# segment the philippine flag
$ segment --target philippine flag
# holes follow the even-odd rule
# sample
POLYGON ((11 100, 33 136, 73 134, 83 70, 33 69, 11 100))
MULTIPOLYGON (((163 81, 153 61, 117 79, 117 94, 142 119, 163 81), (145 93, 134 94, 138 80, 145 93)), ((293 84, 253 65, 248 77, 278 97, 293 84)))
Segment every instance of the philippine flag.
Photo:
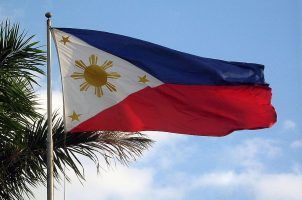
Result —
POLYGON ((160 131, 195 135, 218 136, 223 136, 236 130, 265 128, 273 125, 276 120, 276 114, 271 102, 271 90, 265 82, 263 72, 265 66, 257 64, 225 61, 200 57, 181 52, 144 41, 120 35, 98 31, 67 28, 53 28, 52 31, 58 52, 63 86, 64 110, 65 127, 67 131, 72 132, 95 131, 99 130, 120 131, 160 131))

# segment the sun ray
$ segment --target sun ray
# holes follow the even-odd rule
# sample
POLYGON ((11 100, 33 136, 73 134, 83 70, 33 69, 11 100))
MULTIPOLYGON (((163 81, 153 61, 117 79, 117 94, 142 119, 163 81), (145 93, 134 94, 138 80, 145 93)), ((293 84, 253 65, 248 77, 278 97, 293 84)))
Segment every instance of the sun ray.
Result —
POLYGON ((97 63, 98 57, 96 55, 92 54, 89 58, 90 65, 96 65, 97 63))
POLYGON ((76 60, 75 62, 75 66, 83 70, 85 70, 87 67, 85 63, 81 60, 76 60))
POLYGON ((109 62, 107 59, 101 67, 104 71, 105 70, 113 66, 113 62, 109 60, 109 62))
POLYGON ((80 87, 80 91, 87 91, 90 86, 91 85, 87 82, 85 82, 81 84, 80 87))
POLYGON ((75 67, 76 67, 82 70, 82 72, 76 72, 76 71, 71 74, 70 77, 76 80, 79 79, 84 79, 82 83, 80 85, 80 91, 85 91, 89 90, 90 87, 94 88, 94 92, 97 97, 101 97, 105 94, 104 93, 103 91, 105 86, 109 92, 116 92, 117 90, 115 85, 109 82, 109 79, 117 79, 122 76, 117 72, 106 72, 106 69, 113 67, 113 61, 109 60, 106 60, 102 65, 98 65, 98 56, 94 54, 90 54, 92 55, 88 58, 90 63, 86 65, 82 60, 76 60, 75 63, 75 67))
POLYGON ((103 92, 102 87, 98 86, 100 87, 95 87, 95 95, 99 97, 103 96, 103 92))
POLYGON ((110 90, 110 92, 116 91, 116 87, 112 84, 108 82, 104 85, 110 90))
POLYGON ((84 79, 85 78, 84 73, 80 72, 75 72, 70 76, 74 79, 84 79))
POLYGON ((116 72, 111 72, 107 73, 107 75, 108 78, 116 79, 122 76, 119 76, 121 75, 116 72))

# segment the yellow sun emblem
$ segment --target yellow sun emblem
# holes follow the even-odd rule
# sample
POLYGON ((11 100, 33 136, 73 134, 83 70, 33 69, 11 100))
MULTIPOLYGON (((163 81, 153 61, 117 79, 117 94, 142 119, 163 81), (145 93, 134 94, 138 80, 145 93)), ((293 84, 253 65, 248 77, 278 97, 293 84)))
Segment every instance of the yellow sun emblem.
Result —
POLYGON ((81 60, 76 60, 75 62, 75 66, 82 70, 84 72, 75 72, 70 76, 74 79, 85 79, 85 83, 84 81, 80 86, 80 91, 87 91, 90 86, 93 86, 95 91, 95 95, 99 97, 103 96, 103 92, 102 87, 105 86, 111 92, 116 91, 116 87, 111 83, 108 82, 108 79, 116 79, 120 77, 120 75, 116 72, 106 72, 106 68, 107 69, 113 66, 113 62, 109 60, 107 60, 101 65, 97 65, 98 58, 96 55, 92 55, 89 57, 89 61, 90 65, 88 66, 81 60))

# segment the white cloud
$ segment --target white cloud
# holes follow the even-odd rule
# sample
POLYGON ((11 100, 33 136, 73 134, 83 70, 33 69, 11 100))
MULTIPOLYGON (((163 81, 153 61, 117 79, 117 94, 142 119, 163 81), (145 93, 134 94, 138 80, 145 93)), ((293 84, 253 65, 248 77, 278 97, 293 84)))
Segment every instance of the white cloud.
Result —
POLYGON ((154 175, 154 170, 146 168, 141 169, 120 167, 117 172, 117 170, 108 172, 101 177, 90 177, 93 181, 89 181, 90 187, 94 186, 97 193, 94 197, 88 199, 112 199, 112 197, 121 200, 137 200, 146 199, 144 200, 153 199, 178 199, 182 196, 180 192, 181 191, 177 191, 171 187, 167 186, 160 187, 155 184, 154 175), (98 196, 101 194, 103 196, 98 196))
POLYGON ((266 167, 262 160, 272 159, 281 154, 281 150, 275 141, 257 138, 246 140, 236 146, 230 148, 234 158, 236 159, 233 161, 245 167, 239 172, 234 170, 224 171, 215 171, 199 175, 199 177, 192 181, 192 187, 194 190, 210 188, 214 188, 216 192, 227 191, 230 193, 241 191, 241 193, 246 194, 256 200, 302 200, 302 175, 300 169, 300 165, 293 166, 292 171, 287 173, 270 173, 263 169, 266 167))
MULTIPOLYGON (((67 184, 66 189, 67 199, 87 199, 96 200, 100 199, 105 200, 154 200, 178 200, 183 199, 187 190, 183 186, 183 181, 181 182, 175 181, 178 179, 184 180, 180 174, 171 173, 172 177, 168 184, 158 184, 158 174, 160 170, 168 170, 180 161, 184 156, 181 155, 178 150, 180 144, 186 140, 186 136, 174 134, 157 132, 145 132, 148 136, 156 141, 153 147, 149 151, 145 151, 143 157, 138 159, 138 162, 144 166, 140 167, 126 167, 118 165, 108 169, 101 170, 101 174, 97 175, 95 166, 90 162, 84 162, 85 174, 86 181, 81 185, 74 174, 69 175, 72 179, 72 184, 67 184)), ((46 198, 46 190, 42 186, 34 190, 35 192, 36 199, 42 200, 46 198)), ((60 200, 63 199, 63 186, 58 185, 55 193, 56 199, 60 200)), ((181 152, 185 153, 187 151, 183 148, 181 152)), ((81 161, 86 160, 80 158, 81 161)))
POLYGON ((241 188, 242 192, 249 193, 254 199, 259 200, 302 200, 302 175, 294 173, 274 174, 270 174, 250 172, 237 173, 233 171, 226 171, 224 172, 214 172, 209 174, 205 174, 201 176, 193 182, 193 187, 196 189, 212 187, 216 188, 217 190, 222 189, 228 189, 228 191, 235 191, 235 189, 241 188))
POLYGON ((144 152, 143 160, 139 162, 146 164, 151 163, 153 163, 153 165, 158 167, 158 168, 167 170, 171 168, 184 160, 186 156, 186 151, 190 151, 189 150, 190 147, 184 147, 185 142, 188 138, 188 136, 177 134, 168 133, 160 132, 152 132, 148 131, 150 132, 143 132, 147 135, 153 140, 155 141, 152 148, 151 147, 148 151, 144 152), (179 148, 183 149, 183 151, 179 151, 179 148))
POLYGON ((295 140, 297 141, 293 141, 290 145, 290 147, 294 149, 301 148, 302 146, 302 140, 295 140))
MULTIPOLYGON (((77 183, 73 182, 72 187, 68 190, 69 198, 74 200, 76 194, 77 199, 87 198, 96 200, 101 199, 137 200, 142 199, 149 200, 154 199, 158 200, 165 199, 184 199, 192 192, 202 188, 212 187, 219 190, 226 187, 229 191, 238 191, 238 188, 243 188, 245 191, 259 200, 270 195, 270 190, 266 194, 264 189, 269 181, 278 178, 279 174, 268 174, 262 173, 262 165, 260 157, 267 159, 274 158, 279 155, 281 151, 274 141, 257 138, 246 140, 239 144, 230 148, 236 163, 245 167, 242 173, 237 173, 234 171, 212 172, 199 175, 197 179, 189 172, 180 172, 174 169, 176 164, 181 162, 185 158, 188 151, 192 150, 196 153, 197 149, 193 150, 189 147, 185 147, 187 138, 179 135, 155 132, 149 132, 152 138, 163 139, 151 149, 143 159, 137 162, 144 163, 142 168, 131 168, 119 167, 104 173, 100 176, 95 176, 95 168, 91 167, 86 170, 88 173, 84 187, 77 183), (165 185, 160 184, 156 178, 160 172, 165 179, 165 185), (167 171, 166 175, 162 174, 167 171), (168 178, 169 176, 174 178, 168 178)), ((292 174, 284 174, 284 181, 290 179, 292 174)), ((284 190, 282 194, 285 197, 287 193, 284 190)), ((293 187, 300 184, 299 180, 293 187)), ((229 154, 226 151, 225 155, 229 154)))
POLYGON ((252 138, 254 139, 249 139, 242 142, 242 143, 235 146, 229 148, 231 153, 232 161, 247 168, 251 170, 262 170, 263 166, 262 160, 265 159, 271 159, 275 158, 279 155, 281 154, 281 148, 276 145, 276 141, 258 138, 252 138))
POLYGON ((238 182, 238 176, 232 171, 227 171, 229 172, 224 172, 212 173, 204 174, 194 181, 193 184, 194 187, 224 187, 237 185, 236 182, 238 182))
POLYGON ((288 131, 295 130, 296 128, 296 123, 294 121, 287 119, 289 120, 286 120, 284 121, 282 126, 283 130, 288 131))
POLYGON ((254 194, 258 200, 266 200, 270 199, 279 200, 301 200, 302 198, 302 175, 300 174, 289 173, 287 174, 273 174, 263 175, 260 177, 258 182, 256 182, 252 185, 254 189, 254 194))
MULTIPOLYGON (((52 91, 52 108, 53 112, 56 111, 58 111, 61 115, 63 112, 63 102, 62 93, 59 91, 52 91)), ((45 90, 41 90, 37 92, 39 100, 39 106, 37 106, 39 111, 41 114, 45 114, 47 109, 47 91, 45 90)))
MULTIPOLYGON (((191 149, 187 141, 188 137, 179 135, 155 132, 149 132, 150 137, 159 140, 151 150, 146 152, 143 158, 138 160, 140 167, 128 167, 118 166, 112 170, 102 171, 100 175, 96 175, 96 168, 90 163, 85 163, 86 181, 83 186, 77 181, 74 175, 72 175, 72 183, 66 185, 67 199, 116 200, 154 200, 176 200, 187 199, 191 195, 202 189, 206 190, 210 187, 212 192, 220 192, 231 195, 239 191, 256 200, 295 200, 302 199, 300 188, 302 188, 302 175, 298 169, 287 173, 268 173, 264 170, 265 166, 262 162, 263 159, 273 159, 280 155, 281 150, 276 141, 256 138, 245 140, 237 145, 228 147, 230 151, 213 150, 214 155, 219 151, 221 157, 226 157, 234 162, 232 167, 242 165, 244 168, 239 172, 233 169, 220 171, 211 171, 207 173, 198 172, 182 171, 177 167, 177 163, 187 162, 186 154, 193 154, 200 151, 200 149, 191 149)), ((37 199, 41 200, 46 198, 41 189, 37 193, 37 199)), ((62 190, 56 191, 56 199, 63 199, 62 190)))
MULTIPOLYGON (((66 184, 66 199, 73 199, 110 200, 114 199, 119 200, 142 200, 140 199, 149 200, 178 200, 183 199, 184 193, 181 189, 176 187, 159 185, 156 183, 154 170, 149 168, 144 168, 140 169, 136 168, 130 168, 119 166, 113 170, 113 169, 99 175, 96 174, 96 168, 92 165, 85 166, 86 172, 86 181, 81 185, 76 179, 74 175, 72 175, 72 183, 66 184)), ((42 200, 46 198, 45 188, 38 188, 39 192, 35 193, 37 199, 42 200)), ((63 186, 58 186, 61 189, 55 190, 55 196, 57 200, 63 200, 63 186)))
MULTIPOLYGON (((66 199, 117 200, 154 200, 179 200, 184 199, 192 192, 202 189, 207 189, 211 188, 216 190, 216 192, 227 191, 231 194, 239 190, 256 200, 302 200, 302 174, 293 172, 288 173, 274 174, 255 172, 247 172, 238 173, 234 171, 222 171, 203 174, 196 178, 186 175, 184 181, 177 183, 178 179, 169 184, 159 184, 156 180, 156 171, 151 168, 129 168, 120 166, 113 170, 110 170, 97 176, 93 165, 84 167, 88 170, 86 176, 87 181, 82 185, 73 177, 73 182, 66 185, 66 199)), ((42 200, 46 198, 45 188, 37 190, 36 199, 42 200)), ((63 187, 57 187, 61 189, 55 191, 56 200, 63 200, 63 187)))
POLYGON ((300 163, 296 162, 295 162, 292 167, 292 171, 297 174, 302 174, 302 167, 300 163))

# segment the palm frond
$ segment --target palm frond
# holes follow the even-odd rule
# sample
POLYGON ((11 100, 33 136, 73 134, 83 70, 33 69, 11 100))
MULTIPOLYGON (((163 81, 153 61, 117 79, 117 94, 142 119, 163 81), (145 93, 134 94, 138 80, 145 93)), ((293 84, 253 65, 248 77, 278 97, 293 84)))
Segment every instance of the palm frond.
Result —
POLYGON ((37 83, 35 78, 39 74, 45 74, 41 68, 46 59, 45 54, 38 45, 37 47, 38 42, 31 42, 33 36, 27 37, 25 33, 21 32, 18 24, 11 25, 9 21, 0 22, 0 109, 1 113, 0 118, 0 141, 5 136, 9 135, 17 129, 21 129, 32 120, 39 116, 38 112, 34 109, 37 103, 37 99, 34 93, 32 86, 37 83))
MULTIPOLYGON (((81 162, 78 158, 81 155, 86 157, 93 161, 96 165, 98 170, 100 166, 100 158, 104 159, 108 165, 112 162, 119 162, 126 165, 131 161, 142 155, 142 152, 152 145, 152 141, 144 135, 140 133, 128 133, 103 131, 93 132, 71 133, 64 134, 64 126, 61 119, 54 115, 53 120, 54 156, 54 168, 55 178, 59 181, 64 170, 64 166, 70 169, 77 175, 80 180, 85 180, 84 168, 81 162)), ((10 195, 15 194, 14 198, 21 199, 16 195, 24 193, 32 196, 29 186, 34 187, 41 183, 45 183, 46 179, 46 172, 47 160, 46 156, 47 136, 47 123, 46 119, 42 118, 35 122, 32 126, 28 126, 26 130, 21 134, 16 134, 15 137, 11 140, 10 145, 5 144, 5 151, 0 151, 1 168, 3 173, 2 175, 0 171, 0 191, 10 191, 6 194, 10 195), (9 177, 2 177, 9 174, 9 177), (14 193, 10 192, 14 189, 14 193), (8 146, 10 147, 8 151, 8 146)))
POLYGON ((39 116, 39 113, 34 109, 37 104, 37 97, 33 90, 29 89, 29 83, 25 80, 21 78, 20 79, 14 78, 16 79, 7 79, 2 81, 3 84, 0 87, 0 107, 1 111, 0 120, 0 127, 7 132, 11 130, 15 130, 17 128, 21 128, 28 124, 28 120, 32 120, 39 116))
MULTIPOLYGON (((40 48, 41 47, 37 46, 38 42, 31 42, 34 36, 26 37, 25 33, 20 31, 20 28, 18 24, 11 25, 9 21, 5 21, 0 24, 0 75, 9 78, 22 77, 26 80, 31 84, 36 83, 35 77, 39 74, 45 74, 41 68, 44 64, 46 59, 45 54, 40 48)), ((0 80, 4 79, 0 76, 0 80)))

